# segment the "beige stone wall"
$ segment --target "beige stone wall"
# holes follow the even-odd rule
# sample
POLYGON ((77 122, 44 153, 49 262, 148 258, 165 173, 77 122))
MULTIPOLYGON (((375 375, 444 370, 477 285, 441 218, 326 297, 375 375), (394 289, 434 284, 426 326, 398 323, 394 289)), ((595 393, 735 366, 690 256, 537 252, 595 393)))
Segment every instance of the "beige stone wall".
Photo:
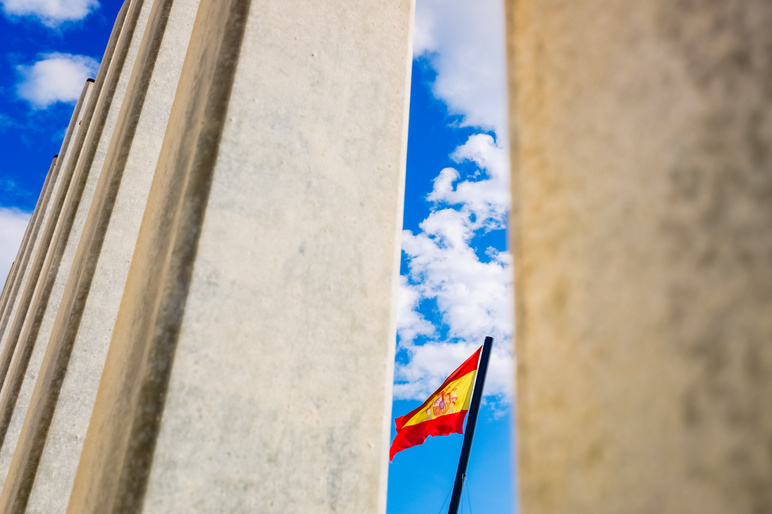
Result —
POLYGON ((765 1, 693 1, 643 0, 630 2, 513 0, 508 3, 514 178, 514 246, 516 250, 519 468, 522 513, 772 513, 772 345, 772 52, 772 4, 765 1))

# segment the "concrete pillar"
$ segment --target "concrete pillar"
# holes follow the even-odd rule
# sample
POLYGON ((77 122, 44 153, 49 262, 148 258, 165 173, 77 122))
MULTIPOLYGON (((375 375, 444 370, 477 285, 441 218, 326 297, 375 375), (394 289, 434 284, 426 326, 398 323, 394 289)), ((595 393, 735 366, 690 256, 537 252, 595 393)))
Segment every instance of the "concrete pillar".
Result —
MULTIPOLYGON (((54 170, 58 158, 58 154, 53 157, 37 202, 29 221, 18 250, 17 255, 7 276, 0 299, 0 319, 5 319, 4 313, 13 290, 15 295, 18 290, 18 284, 21 280, 20 268, 22 262, 26 263, 29 259, 29 255, 31 247, 39 229, 41 215, 41 211, 44 211, 50 196, 50 189, 52 186, 52 178, 55 174, 54 170)), ((70 127, 77 118, 74 112, 70 122, 70 127)))
POLYGON ((31 234, 35 225, 35 220, 39 212, 47 190, 50 184, 51 172, 54 168, 58 155, 54 155, 46 175, 41 191, 26 228, 21 241, 17 250, 17 255, 12 263, 0 294, 0 316, 3 311, 10 286, 16 274, 17 264, 22 258, 25 250, 29 242, 31 234))
MULTIPOLYGON (((113 53, 125 16, 126 4, 119 13, 102 60, 96 82, 88 82, 76 106, 79 120, 77 124, 70 123, 56 166, 56 181, 49 208, 41 219, 41 233, 30 255, 30 265, 26 268, 20 291, 6 317, 0 321, 0 385, 4 382, 30 304, 54 234, 77 165, 95 112, 96 100, 101 94, 105 75, 113 59, 113 53), (83 101, 86 94, 94 101, 83 101)), ((86 145, 89 151, 93 149, 86 145)))
POLYGON ((519 469, 522 513, 698 513, 703 514, 772 512, 772 173, 772 3, 762 0, 713 2, 709 1, 636 0, 631 2, 511 0, 508 5, 514 152, 514 247, 516 252, 519 469))
POLYGON ((19 336, 10 337, 15 320, 24 318, 52 236, 53 226, 60 212, 71 176, 67 175, 66 165, 80 152, 80 145, 77 136, 84 123, 88 124, 90 118, 88 114, 88 102, 93 84, 87 81, 79 97, 72 115, 59 153, 56 158, 54 167, 50 171, 52 182, 42 196, 41 210, 35 218, 33 232, 24 251, 24 255, 18 264, 17 273, 4 310, 0 319, 0 388, 4 380, 13 350, 8 344, 9 338, 14 339, 19 336))
POLYGON ((0 478, 4 479, 7 474, 32 391, 62 298, 95 191, 113 135, 134 64, 137 56, 152 2, 148 0, 133 0, 128 5, 124 23, 95 106, 93 117, 87 131, 62 210, 57 220, 56 229, 36 286, 35 293, 25 318, 15 320, 6 348, 16 347, 0 397, 0 478), (13 338, 19 326, 18 344, 13 338))
POLYGON ((70 513, 141 512, 384 512, 394 341, 394 302, 398 272, 407 119, 412 2, 334 2, 203 0, 197 17, 126 286, 68 508, 70 513))
MULTIPOLYGON (((22 287, 27 274, 29 261, 34 257, 34 253, 39 245, 39 240, 42 233, 41 226, 50 206, 50 202, 57 185, 56 180, 60 168, 55 164, 60 160, 57 154, 52 160, 45 182, 34 211, 28 225, 30 238, 24 237, 12 269, 7 278, 7 291, 0 305, 0 352, 5 343, 8 325, 18 306, 19 291, 22 287)), ((81 102, 79 101, 69 123, 68 130, 76 123, 77 115, 81 102)))
MULTIPOLYGON (((34 512, 63 512, 66 507, 89 420, 141 221, 198 6, 198 0, 158 0, 154 4, 146 0, 142 8, 152 10, 110 146, 48 345, 42 364, 23 429, 15 428, 21 435, 0 500, 0 512, 22 511, 29 497, 28 510, 34 512)), ((25 397, 23 386, 18 401, 25 397)))

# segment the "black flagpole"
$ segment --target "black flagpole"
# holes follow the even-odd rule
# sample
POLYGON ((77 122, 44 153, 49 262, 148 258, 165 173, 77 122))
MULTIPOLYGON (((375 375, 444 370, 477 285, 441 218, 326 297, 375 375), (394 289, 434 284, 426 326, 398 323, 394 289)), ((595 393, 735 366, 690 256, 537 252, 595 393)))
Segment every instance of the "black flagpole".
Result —
POLYGON ((493 338, 489 336, 485 338, 479 364, 472 398, 469 411, 469 416, 466 427, 466 431, 463 444, 449 509, 448 514, 456 514, 458 513, 463 485, 465 480, 468 461, 473 437, 479 410, 482 394, 493 338))

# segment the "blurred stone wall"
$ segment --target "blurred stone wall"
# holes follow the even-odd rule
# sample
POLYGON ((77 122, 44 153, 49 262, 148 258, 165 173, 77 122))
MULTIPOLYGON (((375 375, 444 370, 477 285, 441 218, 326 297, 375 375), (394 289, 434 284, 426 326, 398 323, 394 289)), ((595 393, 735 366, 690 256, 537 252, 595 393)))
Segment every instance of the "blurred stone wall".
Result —
POLYGON ((766 1, 650 0, 615 2, 595 0, 550 1, 514 0, 507 3, 513 166, 513 244, 516 266, 519 473, 522 513, 772 513, 772 297, 772 29, 772 4, 766 1))

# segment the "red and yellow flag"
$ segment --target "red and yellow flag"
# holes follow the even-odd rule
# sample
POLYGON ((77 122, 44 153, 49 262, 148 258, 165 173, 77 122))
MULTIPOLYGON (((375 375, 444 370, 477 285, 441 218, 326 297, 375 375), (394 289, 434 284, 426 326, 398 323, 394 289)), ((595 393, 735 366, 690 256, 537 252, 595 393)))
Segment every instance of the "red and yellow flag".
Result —
POLYGON ((463 424, 470 405, 482 346, 450 375, 444 382, 423 404, 413 411, 395 420, 397 433, 390 449, 390 461, 396 453, 410 447, 422 444, 430 436, 443 436, 455 433, 463 434, 463 424))

